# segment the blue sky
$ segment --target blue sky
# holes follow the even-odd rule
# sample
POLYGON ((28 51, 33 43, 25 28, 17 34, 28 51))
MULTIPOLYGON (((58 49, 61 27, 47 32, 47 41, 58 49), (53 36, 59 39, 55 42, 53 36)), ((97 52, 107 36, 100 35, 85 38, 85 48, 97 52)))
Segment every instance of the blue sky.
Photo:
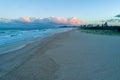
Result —
POLYGON ((107 19, 112 18, 116 15, 120 13, 120 0, 0 0, 0 17, 3 18, 18 18, 23 16, 38 17, 47 17, 51 16, 68 17, 73 17, 73 16, 77 17, 82 20, 86 21, 103 20, 107 19))

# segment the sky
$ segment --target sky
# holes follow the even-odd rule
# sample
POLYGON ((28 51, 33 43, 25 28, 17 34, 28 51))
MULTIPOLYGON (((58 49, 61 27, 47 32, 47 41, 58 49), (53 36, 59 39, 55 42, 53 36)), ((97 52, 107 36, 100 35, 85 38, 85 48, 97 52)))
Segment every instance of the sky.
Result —
POLYGON ((67 18, 72 17, 76 17, 86 22, 95 21, 105 20, 110 19, 114 19, 115 16, 119 14, 120 14, 120 0, 0 0, 0 18, 6 18, 11 19, 18 18, 23 16, 36 17, 42 17, 40 18, 53 16, 58 17, 63 17, 67 18))

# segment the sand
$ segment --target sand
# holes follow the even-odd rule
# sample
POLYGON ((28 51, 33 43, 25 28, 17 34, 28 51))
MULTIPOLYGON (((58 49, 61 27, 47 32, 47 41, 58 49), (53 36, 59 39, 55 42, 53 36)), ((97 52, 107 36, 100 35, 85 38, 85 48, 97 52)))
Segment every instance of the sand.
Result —
MULTIPOLYGON (((3 60, 6 56, 11 56, 12 58, 12 54, 20 54, 15 57, 8 60, 0 61, 0 66, 6 64, 9 66, 16 65, 16 67, 10 69, 9 73, 5 74, 4 76, 0 78, 0 80, 120 80, 120 49, 119 51, 120 44, 119 46, 120 37, 118 36, 97 35, 91 34, 83 33, 78 30, 74 30, 68 32, 57 34, 49 38, 45 39, 41 42, 37 41, 28 45, 22 49, 15 51, 11 52, 11 54, 8 54, 0 56, 3 60), (23 59, 22 63, 19 62, 19 59, 23 59), (12 65, 8 65, 7 63, 11 63, 12 61, 13 63, 12 65), (18 66, 17 63, 21 63, 18 66), (27 54, 32 54, 28 56, 27 54)), ((7 68, 4 68, 4 65, 0 70, 1 71, 5 72, 7 68)))

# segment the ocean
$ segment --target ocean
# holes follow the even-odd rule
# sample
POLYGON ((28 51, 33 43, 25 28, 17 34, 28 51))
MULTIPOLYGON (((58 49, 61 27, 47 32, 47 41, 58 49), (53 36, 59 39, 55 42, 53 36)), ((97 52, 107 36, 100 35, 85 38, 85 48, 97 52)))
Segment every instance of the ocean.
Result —
POLYGON ((10 51, 11 51, 22 48, 23 47, 27 44, 31 42, 32 41, 34 41, 32 40, 38 38, 42 40, 43 38, 53 35, 57 33, 59 33, 71 30, 73 28, 50 28, 48 29, 42 29, 28 30, 20 30, 16 29, 15 31, 15 29, 11 30, 13 29, 8 30, 10 29, 6 30, 0 30, 0 54, 4 54, 10 51))

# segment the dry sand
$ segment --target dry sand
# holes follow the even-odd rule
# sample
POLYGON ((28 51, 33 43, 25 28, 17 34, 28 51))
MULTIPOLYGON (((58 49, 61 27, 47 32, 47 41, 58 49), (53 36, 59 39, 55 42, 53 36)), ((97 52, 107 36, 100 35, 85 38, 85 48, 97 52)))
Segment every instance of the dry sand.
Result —
MULTIPOLYGON (((19 59, 19 57, 26 60, 19 65, 12 69, 11 70, 10 72, 1 78, 0 79, 1 80, 120 80, 120 48, 119 50, 120 46, 119 40, 120 42, 120 37, 118 36, 113 36, 97 35, 89 34, 80 32, 79 30, 73 30, 73 31, 57 34, 55 36, 46 39, 41 43, 38 41, 35 42, 30 44, 24 48, 20 50, 15 51, 8 55, 8 56, 12 56, 12 54, 16 54, 22 53, 22 56, 21 54, 15 58, 10 59, 9 61, 7 60, 3 61, 3 64, 13 62, 13 65, 16 65, 19 59), (25 54, 30 54, 32 55, 28 57, 24 57, 25 54)), ((7 54, 5 55, 4 54, 2 58, 3 58, 7 56, 7 54)), ((0 71, 6 71, 1 68, 0 71)), ((2 62, 0 63, 1 65, 2 63, 2 62)))

